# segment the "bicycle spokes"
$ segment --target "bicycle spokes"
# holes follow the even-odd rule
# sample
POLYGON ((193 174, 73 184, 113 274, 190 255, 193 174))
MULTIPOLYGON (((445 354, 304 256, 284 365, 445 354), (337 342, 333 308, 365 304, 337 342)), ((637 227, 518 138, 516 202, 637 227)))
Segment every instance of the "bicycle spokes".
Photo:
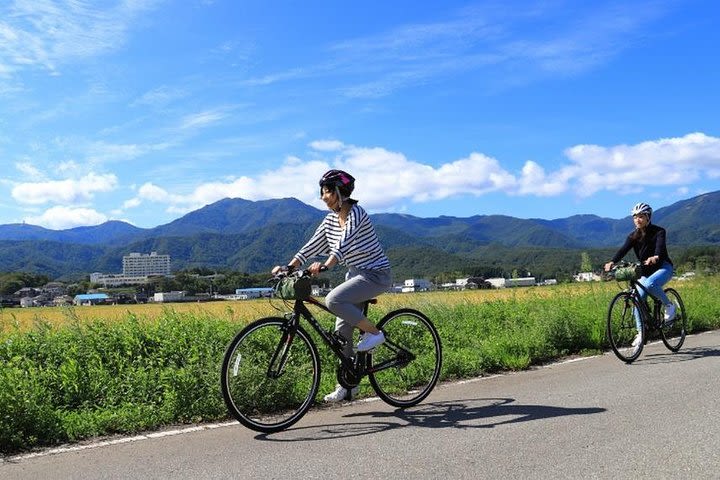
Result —
POLYGON ((407 308, 390 313, 377 324, 386 333, 386 341, 372 352, 372 370, 369 375, 370 381, 378 395, 389 404, 400 407, 415 405, 428 395, 439 378, 441 363, 441 347, 439 335, 429 319, 419 312, 407 308))
POLYGON ((635 360, 641 352, 644 340, 644 332, 642 327, 638 328, 637 324, 636 317, 642 315, 642 312, 636 298, 628 292, 621 292, 612 299, 608 312, 607 321, 607 334, 608 342, 618 358, 629 363, 635 360))
POLYGON ((684 305, 678 292, 671 288, 667 288, 665 292, 668 298, 675 307, 675 314, 673 319, 668 322, 663 321, 660 331, 663 342, 668 349, 674 352, 678 351, 684 342, 686 334, 687 322, 687 318, 684 305))
POLYGON ((287 428, 301 418, 313 402, 318 389, 320 372, 319 357, 310 337, 305 331, 298 327, 289 332, 284 318, 265 318, 252 323, 238 333, 227 349, 223 362, 221 382, 223 397, 230 412, 245 426, 261 432, 270 432, 287 428))

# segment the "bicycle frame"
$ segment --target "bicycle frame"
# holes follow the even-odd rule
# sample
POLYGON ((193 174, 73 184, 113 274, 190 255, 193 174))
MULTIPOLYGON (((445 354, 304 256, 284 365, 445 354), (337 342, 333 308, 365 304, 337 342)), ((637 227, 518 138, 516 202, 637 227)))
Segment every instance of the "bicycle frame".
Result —
POLYGON ((627 290, 638 300, 638 304, 640 307, 640 315, 643 325, 648 325, 655 329, 659 328, 657 313, 659 310, 658 305, 661 301, 648 290, 639 280, 634 279, 629 281, 629 286, 627 290), (640 301, 640 289, 646 294, 645 301, 640 301), (651 312, 649 302, 645 302, 652 298, 654 307, 651 312))
MULTIPOLYGON (((289 336, 285 343, 285 347, 291 345, 295 329, 299 326, 301 317, 307 321, 330 348, 338 359, 345 370, 352 373, 358 379, 368 374, 378 372, 385 369, 406 364, 415 359, 415 354, 396 344, 386 337, 385 345, 397 354, 394 358, 373 366, 370 352, 358 352, 357 357, 347 357, 343 352, 344 346, 336 336, 330 331, 325 329, 308 308, 306 303, 315 306, 328 313, 333 314, 328 308, 313 297, 309 297, 303 300, 294 300, 293 311, 285 315, 288 321, 287 328, 289 336)), ((366 316, 370 303, 377 303, 376 298, 364 302, 363 312, 366 316)), ((280 363, 281 371, 287 356, 288 348, 284 348, 283 358, 280 363)), ((278 349, 272 359, 271 366, 275 363, 278 354, 283 345, 279 345, 278 349)), ((272 373, 269 368, 268 374, 272 373)))

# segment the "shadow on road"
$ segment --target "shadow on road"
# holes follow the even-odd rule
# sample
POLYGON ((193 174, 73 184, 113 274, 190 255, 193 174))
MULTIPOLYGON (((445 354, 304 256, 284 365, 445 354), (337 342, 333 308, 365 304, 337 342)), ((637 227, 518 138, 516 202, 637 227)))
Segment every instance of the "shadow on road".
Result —
POLYGON ((294 428, 274 434, 262 434, 255 437, 260 440, 288 442, 295 441, 324 440, 372 434, 408 426, 414 426, 428 428, 454 428, 458 429, 481 428, 492 428, 503 425, 573 415, 584 415, 602 413, 606 409, 597 407, 577 408, 570 408, 540 405, 529 405, 515 404, 513 398, 492 398, 457 400, 422 404, 416 407, 390 412, 374 412, 352 413, 345 415, 347 423, 294 428), (360 420, 359 424, 353 421, 360 420))
POLYGON ((720 350, 716 347, 693 347, 691 348, 681 348, 678 352, 674 353, 667 350, 661 351, 656 353, 642 354, 640 358, 632 363, 640 365, 652 365, 664 363, 673 363, 720 356, 720 350))

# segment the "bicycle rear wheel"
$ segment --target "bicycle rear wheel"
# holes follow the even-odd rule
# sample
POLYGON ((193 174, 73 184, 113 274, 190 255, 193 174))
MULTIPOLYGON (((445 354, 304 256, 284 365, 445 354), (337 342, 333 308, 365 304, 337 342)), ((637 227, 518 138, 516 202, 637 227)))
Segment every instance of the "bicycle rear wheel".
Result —
POLYGON ((300 419, 311 406, 317 392, 320 379, 320 368, 319 357, 315 345, 305 330, 298 326, 291 332, 283 318, 264 318, 249 324, 236 335, 227 348, 222 364, 221 379, 222 394, 229 411, 240 423, 253 430, 268 433, 286 429, 300 419))
POLYGON ((673 352, 677 352, 681 347, 685 340, 687 324, 687 317, 683 302, 678 292, 671 288, 666 288, 665 292, 668 298, 676 306, 676 314, 673 322, 668 326, 662 325, 660 329, 662 340, 666 347, 673 352))
POLYGON ((636 325, 636 321, 633 312, 636 308, 639 312, 640 307, 635 297, 628 292, 620 292, 612 300, 609 307, 607 319, 607 338, 613 351, 618 358, 626 363, 630 363, 637 359, 642 351, 645 339, 645 329, 641 328, 639 333, 636 325), (639 343, 632 345, 638 334, 640 334, 639 343))
POLYGON ((423 313, 410 309, 400 309, 387 314, 377 325, 386 334, 386 341, 371 352, 371 372, 369 376, 370 383, 380 398, 388 404, 401 408, 416 405, 428 396, 436 384, 440 375, 442 360, 442 350, 440 338, 432 322, 423 313))

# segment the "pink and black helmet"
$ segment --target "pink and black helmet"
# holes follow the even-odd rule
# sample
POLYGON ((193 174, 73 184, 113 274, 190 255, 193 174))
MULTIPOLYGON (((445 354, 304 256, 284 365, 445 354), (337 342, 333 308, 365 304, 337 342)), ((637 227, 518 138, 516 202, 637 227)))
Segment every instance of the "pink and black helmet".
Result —
POLYGON ((328 187, 332 189, 336 189, 344 198, 349 198, 354 189, 355 179, 349 174, 341 170, 333 169, 326 172, 319 181, 319 185, 321 189, 321 196, 322 194, 322 187, 328 187))

